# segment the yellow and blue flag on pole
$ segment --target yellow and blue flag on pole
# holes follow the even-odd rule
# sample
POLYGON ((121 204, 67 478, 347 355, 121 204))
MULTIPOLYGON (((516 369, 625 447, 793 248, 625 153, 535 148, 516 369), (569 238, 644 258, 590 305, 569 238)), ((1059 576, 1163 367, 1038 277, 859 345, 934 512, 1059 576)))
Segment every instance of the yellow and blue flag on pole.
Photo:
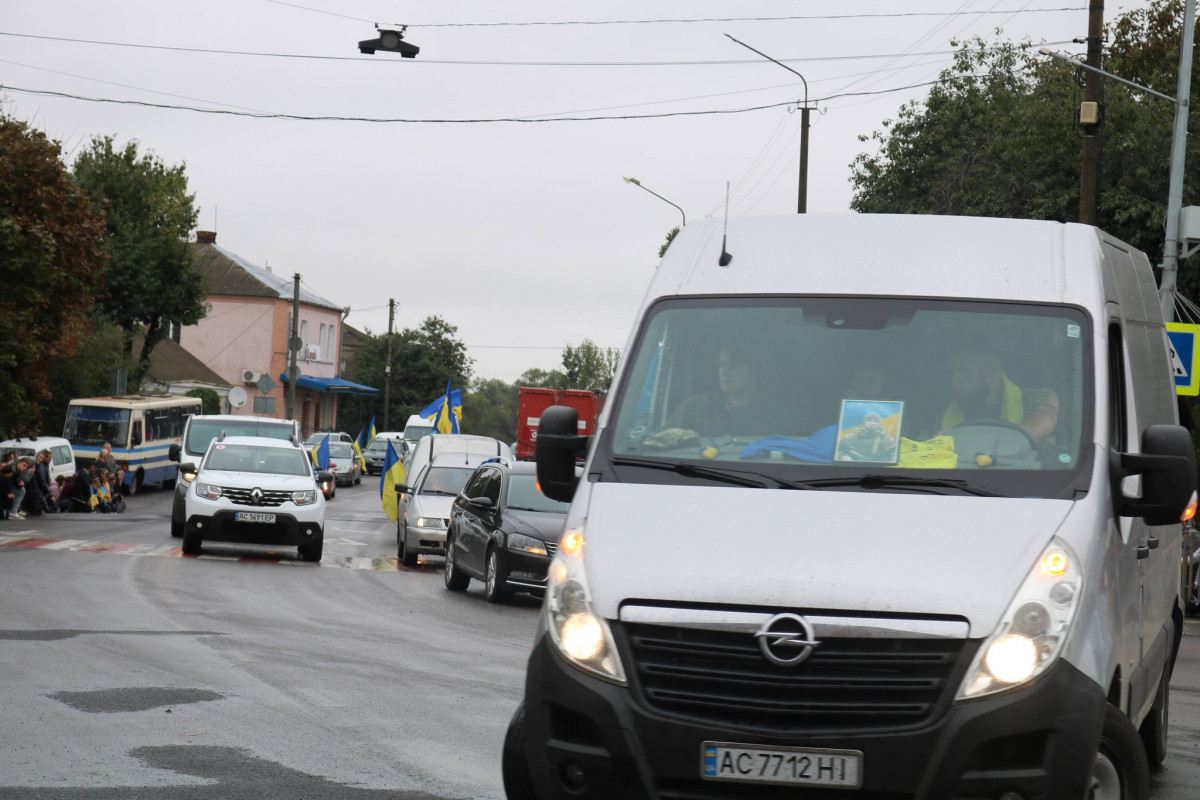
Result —
POLYGON ((369 437, 367 441, 368 446, 372 442, 376 436, 377 431, 376 430, 375 417, 373 414, 371 421, 369 431, 369 437))
POLYGON ((328 470, 330 462, 329 441, 328 436, 325 436, 319 444, 314 447, 311 454, 315 465, 321 470, 328 470))
POLYGON ((363 473, 367 473, 368 469, 363 453, 357 440, 352 443, 352 448, 356 458, 363 473))
POLYGON ((451 390, 452 381, 448 381, 446 393, 418 413, 420 417, 433 421, 435 433, 459 433, 462 414, 462 389, 451 390))
POLYGON ((380 484, 381 505, 383 510, 390 520, 394 521, 398 520, 398 500, 395 490, 395 485, 406 481, 406 475, 404 467, 389 441, 387 447, 380 484))

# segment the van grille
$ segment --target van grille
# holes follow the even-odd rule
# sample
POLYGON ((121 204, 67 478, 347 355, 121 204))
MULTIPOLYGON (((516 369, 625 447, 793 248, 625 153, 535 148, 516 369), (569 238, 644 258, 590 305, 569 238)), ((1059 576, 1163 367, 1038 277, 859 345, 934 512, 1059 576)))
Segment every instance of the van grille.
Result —
POLYGON ((884 731, 919 726, 931 719, 948 688, 963 643, 962 639, 824 638, 803 663, 783 668, 766 660, 753 634, 686 627, 623 623, 622 627, 631 653, 637 687, 646 706, 660 713, 692 721, 774 733, 884 731))

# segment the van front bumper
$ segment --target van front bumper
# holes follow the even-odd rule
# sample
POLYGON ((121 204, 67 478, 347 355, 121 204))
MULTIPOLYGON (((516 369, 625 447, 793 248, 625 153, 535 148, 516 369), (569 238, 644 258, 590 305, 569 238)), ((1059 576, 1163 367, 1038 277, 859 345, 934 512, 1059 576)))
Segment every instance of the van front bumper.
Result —
POLYGON ((1084 797, 1099 741, 1107 700, 1098 686, 1062 659, 1036 681, 1019 690, 947 707, 923 727, 902 731, 813 734, 785 737, 667 717, 643 708, 632 688, 613 685, 588 676, 566 662, 542 633, 530 658, 525 692, 525 761, 539 799, 648 798, 845 798, 849 800, 891 800, 992 798, 1014 789, 1030 800, 1084 797), (857 790, 719 782, 701 779, 702 743, 714 741, 752 745, 856 750, 862 753, 862 788, 857 790))

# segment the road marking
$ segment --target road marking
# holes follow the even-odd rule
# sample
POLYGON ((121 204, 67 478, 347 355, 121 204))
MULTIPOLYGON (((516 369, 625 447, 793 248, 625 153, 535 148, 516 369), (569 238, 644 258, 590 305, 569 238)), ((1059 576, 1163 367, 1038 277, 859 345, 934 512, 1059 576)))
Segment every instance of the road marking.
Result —
MULTIPOLYGON (((318 564, 297 560, 290 554, 265 552, 260 555, 226 555, 219 552, 209 552, 196 557, 183 554, 179 544, 127 543, 77 539, 59 539, 20 533, 12 535, 0 536, 0 547, 4 547, 133 556, 188 558, 218 561, 271 563, 292 566, 312 567, 316 566, 373 571, 412 572, 430 572, 437 568, 436 564, 405 568, 397 558, 326 554, 318 564)), ((365 546, 360 543, 347 540, 332 539, 325 542, 341 542, 365 546)))

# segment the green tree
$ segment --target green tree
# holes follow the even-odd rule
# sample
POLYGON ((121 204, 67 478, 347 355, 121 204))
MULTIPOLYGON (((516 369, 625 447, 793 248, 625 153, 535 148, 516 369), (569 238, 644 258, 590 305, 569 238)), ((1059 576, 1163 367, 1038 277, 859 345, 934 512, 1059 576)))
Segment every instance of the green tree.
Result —
POLYGON ((90 342, 87 322, 90 310, 102 295, 103 275, 109 261, 103 245, 104 222, 92 212, 86 193, 72 181, 61 158, 61 146, 23 122, 0 116, 0 419, 0 434, 18 436, 61 430, 62 418, 43 417, 43 406, 53 398, 50 367, 57 358, 70 357, 90 342))
POLYGON ((659 258, 662 258, 677 234, 680 232, 681 228, 677 225, 666 235, 664 243, 660 247, 658 254, 659 258))
POLYGON ((507 444, 516 440, 517 422, 518 386, 498 379, 488 379, 481 382, 464 395, 463 432, 493 437, 507 444))
MULTIPOLYGON (((1080 173, 1080 140, 1074 119, 1083 91, 1072 68, 1035 54, 1029 45, 975 40, 964 45, 924 101, 904 105, 896 117, 869 138, 879 147, 875 154, 860 154, 852 164, 853 210, 875 213, 928 213, 1046 219, 1066 222, 1078 220, 1080 173)), ((1161 258, 1174 106, 1113 81, 1105 81, 1103 143, 1097 226, 1145 251, 1155 263, 1161 258)), ((1182 18, 1182 0, 1154 0, 1145 8, 1119 16, 1109 27, 1108 71, 1173 96, 1175 91, 1182 18)), ((1200 170, 1200 139, 1189 135, 1184 205, 1196 202, 1200 170)), ((1198 284, 1190 269, 1179 274, 1183 294, 1194 295, 1198 284)), ((1193 87, 1200 86, 1195 78, 1200 62, 1193 62, 1193 87)))
POLYGON ((137 385, 149 369, 151 351, 165 336, 172 320, 184 325, 196 324, 205 314, 206 287, 202 276, 193 264, 187 238, 197 219, 193 195, 188 193, 185 165, 167 166, 153 153, 139 154, 137 141, 130 141, 122 148, 115 148, 113 137, 95 137, 76 160, 73 169, 77 182, 95 198, 105 220, 107 245, 112 263, 104 281, 109 291, 102 307, 124 332, 126 353, 131 353, 138 327, 146 329, 144 343, 130 373, 130 383, 137 385))
POLYGON ((206 415, 213 415, 221 413, 221 402, 220 395, 212 389, 198 388, 187 391, 187 396, 200 398, 202 401, 202 413, 206 415))
MULTIPOLYGON (((401 429, 409 416, 419 411, 445 392, 448 380, 456 389, 469 385, 472 371, 472 360, 467 356, 465 344, 457 338, 457 328, 436 315, 425 319, 418 328, 392 333, 392 365, 388 425, 394 430, 401 429)), ((383 390, 387 355, 387 334, 375 335, 367 331, 367 337, 353 367, 345 377, 349 380, 381 389, 379 395, 364 402, 350 404, 340 409, 339 420, 346 431, 368 426, 372 415, 376 417, 377 429, 384 430, 383 390)))
POLYGON ((545 370, 538 368, 529 368, 519 377, 517 383, 518 387, 526 387, 560 389, 568 388, 568 379, 565 373, 559 370, 545 370))
POLYGON ((567 346, 562 353, 562 361, 567 381, 567 388, 581 389, 601 394, 607 394, 619 360, 619 352, 612 348, 602 349, 589 339, 585 339, 578 347, 567 346))
MULTIPOLYGON (((108 395, 112 389, 112 373, 115 368, 131 368, 123 350, 124 337, 121 329, 95 307, 90 316, 85 319, 86 345, 73 354, 61 352, 50 362, 49 376, 51 395, 43 408, 44 432, 59 435, 64 426, 68 404, 71 399, 108 395)), ((136 391, 136 385, 128 384, 129 391, 136 391)))

